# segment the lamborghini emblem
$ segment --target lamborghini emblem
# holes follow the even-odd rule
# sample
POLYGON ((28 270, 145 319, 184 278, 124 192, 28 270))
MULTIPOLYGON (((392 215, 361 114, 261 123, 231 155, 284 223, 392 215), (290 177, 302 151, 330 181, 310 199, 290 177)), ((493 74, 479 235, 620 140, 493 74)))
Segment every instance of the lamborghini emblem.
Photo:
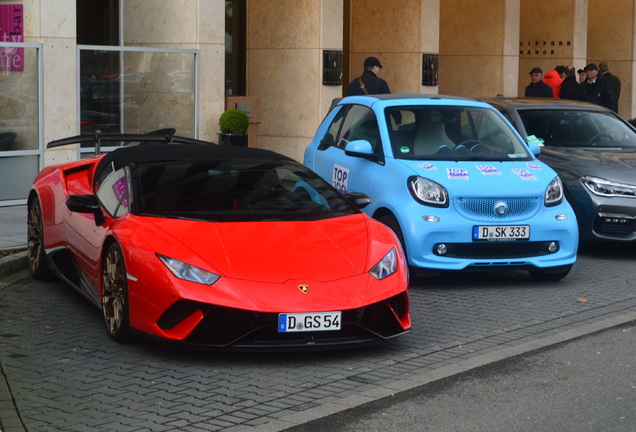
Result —
POLYGON ((299 290, 303 293, 305 294, 308 293, 309 290, 309 286, 307 285, 298 285, 299 290))

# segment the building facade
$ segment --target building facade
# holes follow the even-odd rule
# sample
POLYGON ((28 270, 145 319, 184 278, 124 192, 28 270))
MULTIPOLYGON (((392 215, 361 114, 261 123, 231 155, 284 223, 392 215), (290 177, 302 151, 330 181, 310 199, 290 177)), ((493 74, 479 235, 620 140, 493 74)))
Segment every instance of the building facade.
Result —
POLYGON ((47 141, 83 133, 108 132, 145 132, 174 127, 178 134, 217 142, 218 118, 225 109, 238 107, 251 115, 250 145, 275 150, 299 160, 332 100, 343 95, 350 81, 361 74, 364 57, 377 56, 384 66, 381 73, 394 93, 448 94, 469 97, 522 94, 529 80, 528 72, 536 65, 546 71, 558 65, 572 64, 578 69, 590 62, 608 61, 612 73, 623 80, 618 112, 626 119, 634 117, 632 78, 634 73, 636 0, 594 0, 403 0, 399 2, 371 0, 0 0, 0 171, 5 182, 0 183, 0 205, 24 204, 32 178, 43 166, 84 157, 92 148, 44 148, 47 141))

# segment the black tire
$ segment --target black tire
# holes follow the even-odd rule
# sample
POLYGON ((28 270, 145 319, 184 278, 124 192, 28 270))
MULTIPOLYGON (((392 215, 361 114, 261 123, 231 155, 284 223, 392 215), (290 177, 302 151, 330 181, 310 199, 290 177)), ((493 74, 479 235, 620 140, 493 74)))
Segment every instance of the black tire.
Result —
POLYGON ((546 268, 535 268, 529 269, 530 275, 535 279, 541 281, 557 281, 562 279, 568 275, 573 265, 564 265, 566 266, 561 266, 546 268))
POLYGON ((42 280, 48 280, 52 279, 54 275, 49 266, 44 247, 44 225, 41 205, 39 200, 36 196, 28 205, 27 224, 27 246, 29 266, 32 275, 35 279, 42 280))
POLYGON ((127 279, 124 258, 121 249, 117 243, 114 243, 109 246, 103 259, 102 270, 102 293, 101 302, 103 315, 106 328, 110 337, 119 342, 130 340, 129 309, 127 279))

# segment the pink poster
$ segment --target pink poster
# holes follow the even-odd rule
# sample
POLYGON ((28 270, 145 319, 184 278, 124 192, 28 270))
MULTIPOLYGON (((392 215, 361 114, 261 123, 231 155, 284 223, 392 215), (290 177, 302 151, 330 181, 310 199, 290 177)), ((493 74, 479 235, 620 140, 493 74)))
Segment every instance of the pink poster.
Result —
MULTIPOLYGON (((24 37, 23 28, 23 6, 20 4, 10 4, 8 5, 0 5, 0 41, 13 43, 22 42, 24 37)), ((13 47, 0 47, 0 71, 22 71, 24 67, 24 49, 13 47)))

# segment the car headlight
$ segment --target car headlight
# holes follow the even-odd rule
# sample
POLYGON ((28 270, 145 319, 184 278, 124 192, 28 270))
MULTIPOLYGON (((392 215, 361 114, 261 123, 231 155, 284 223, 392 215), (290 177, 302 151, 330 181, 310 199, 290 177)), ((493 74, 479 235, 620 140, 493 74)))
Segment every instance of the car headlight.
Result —
POLYGON ((596 195, 607 196, 619 196, 636 197, 636 186, 632 185, 609 181, 599 178, 587 176, 581 177, 581 181, 586 188, 596 195))
POLYGON ((368 272, 379 281, 389 276, 397 271, 398 265, 397 253, 394 247, 368 272))
POLYGON ((163 263, 173 274, 177 278, 197 283, 208 285, 214 284, 220 277, 219 275, 199 268, 172 258, 158 254, 156 254, 157 256, 163 263))
POLYGON ((555 206, 559 204, 563 201, 563 186, 561 180, 557 175, 550 183, 546 189, 545 193, 545 197, 544 201, 546 206, 555 206))
POLYGON ((417 176, 412 176, 407 179, 407 183, 409 191, 415 200, 422 204, 431 206, 442 207, 448 207, 448 194, 445 188, 439 184, 423 177, 417 176))

